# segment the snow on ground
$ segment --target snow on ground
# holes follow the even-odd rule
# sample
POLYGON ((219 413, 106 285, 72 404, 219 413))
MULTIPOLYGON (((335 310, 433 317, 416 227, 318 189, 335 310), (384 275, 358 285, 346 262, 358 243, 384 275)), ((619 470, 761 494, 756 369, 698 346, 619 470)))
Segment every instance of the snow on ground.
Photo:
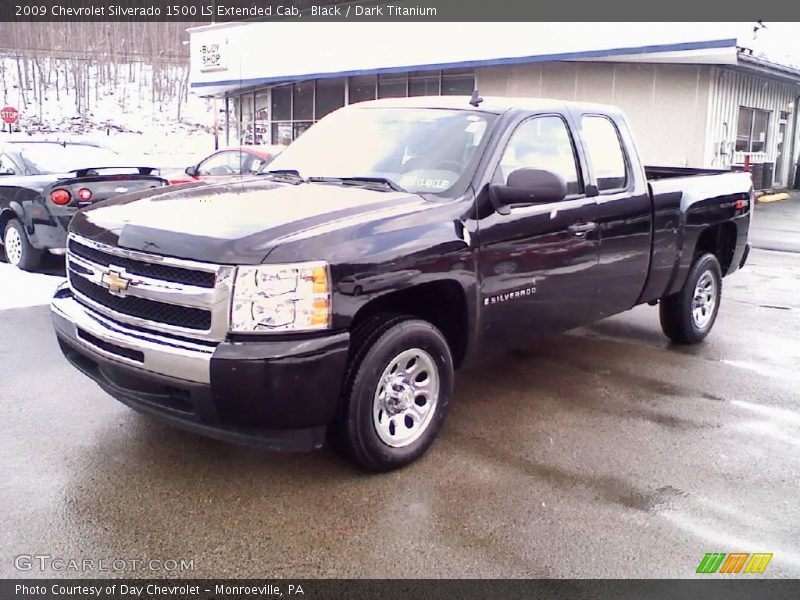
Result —
POLYGON ((142 164, 133 166, 154 166, 164 168, 183 168, 196 163, 214 150, 213 136, 207 132, 166 131, 162 128, 145 127, 142 132, 112 132, 109 136, 103 131, 95 130, 81 137, 104 145, 126 157, 141 157, 142 164))
MULTIPOLYGON (((124 156, 141 162, 135 166, 151 166, 163 168, 182 168, 195 163, 214 150, 212 105, 210 101, 189 94, 181 104, 179 120, 177 95, 164 92, 186 75, 179 65, 171 67, 169 78, 165 80, 164 68, 157 70, 146 64, 122 65, 117 71, 116 79, 106 73, 106 83, 99 85, 98 69, 105 67, 72 62, 68 59, 38 58, 36 73, 50 73, 50 83, 40 87, 36 85, 21 85, 19 73, 34 72, 33 60, 0 55, 0 106, 12 105, 20 112, 19 131, 11 135, 14 139, 24 138, 28 134, 38 138, 83 139, 101 143, 124 156), (65 85, 65 73, 73 74, 77 68, 86 79, 80 110, 77 105, 74 84, 65 85), (29 61, 19 70, 17 60, 29 61)), ((33 273, 22 271, 0 260, 0 310, 48 304, 59 283, 63 281, 63 261, 48 255, 44 272, 33 273)), ((0 143, 9 135, 0 132, 0 143)))
MULTIPOLYGON (((75 89, 65 84, 64 73, 76 67, 67 59, 38 59, 39 72, 50 73, 50 81, 41 92, 37 86, 20 85, 17 60, 27 60, 0 55, 1 80, 0 97, 1 104, 15 106, 20 114, 19 133, 51 137, 76 137, 101 143, 128 157, 142 157, 144 166, 182 168, 194 163, 214 150, 213 128, 213 106, 210 100, 200 98, 190 93, 183 100, 163 90, 178 85, 188 67, 173 66, 166 76, 164 68, 156 70, 148 64, 121 65, 115 72, 117 78, 105 72, 102 84, 97 71, 106 67, 93 65, 81 67, 87 82, 81 94, 81 107, 77 106, 75 89)), ((32 61, 28 59, 28 67, 32 70, 32 61)), ((5 135, 0 132, 0 143, 5 135)))
MULTIPOLYGON (((0 262, 0 310, 48 304, 54 293, 56 288, 65 278, 60 275, 37 272, 29 272, 23 271, 7 263, 0 262)), ((50 269, 51 273, 58 270, 50 269)))

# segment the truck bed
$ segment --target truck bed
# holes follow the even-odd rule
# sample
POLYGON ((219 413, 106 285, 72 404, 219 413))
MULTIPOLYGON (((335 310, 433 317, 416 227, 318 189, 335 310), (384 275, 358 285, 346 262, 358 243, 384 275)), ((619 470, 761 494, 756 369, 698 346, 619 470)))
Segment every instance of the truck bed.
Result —
POLYGON ((749 219, 744 217, 750 210, 752 183, 749 173, 719 170, 661 167, 644 167, 652 200, 652 241, 651 266, 642 300, 649 301, 678 290, 693 257, 692 251, 702 229, 724 224, 735 225, 733 231, 739 238, 739 248, 746 243, 749 219), (736 201, 747 200, 747 209, 736 209, 736 201), (679 259, 676 271, 676 251, 679 259))

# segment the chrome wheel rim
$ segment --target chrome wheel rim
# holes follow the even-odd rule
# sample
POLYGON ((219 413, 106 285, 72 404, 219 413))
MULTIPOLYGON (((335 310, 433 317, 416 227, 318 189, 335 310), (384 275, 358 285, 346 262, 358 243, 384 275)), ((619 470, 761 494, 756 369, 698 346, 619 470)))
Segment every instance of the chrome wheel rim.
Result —
POLYGON ((21 260, 22 254, 22 241, 17 230, 13 227, 9 227, 6 232, 4 243, 6 256, 10 264, 17 266, 21 260))
POLYGON ((700 329, 705 329, 709 324, 713 317, 716 304, 717 285, 716 280, 711 271, 705 271, 699 279, 696 285, 692 302, 692 316, 695 326, 700 329))
POLYGON ((437 407, 440 383, 437 365, 429 353, 417 348, 413 348, 400 353, 389 362, 379 379, 375 391, 373 405, 373 424, 381 441, 391 447, 397 448, 410 445, 419 439, 431 423, 437 407))

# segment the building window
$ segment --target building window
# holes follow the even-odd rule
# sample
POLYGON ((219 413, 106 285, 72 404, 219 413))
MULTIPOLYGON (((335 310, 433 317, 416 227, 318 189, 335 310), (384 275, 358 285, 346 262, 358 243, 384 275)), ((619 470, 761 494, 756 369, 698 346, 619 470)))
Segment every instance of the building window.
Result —
POLYGON ((270 110, 269 93, 265 91, 256 92, 255 99, 255 122, 256 138, 255 143, 260 145, 269 143, 269 132, 270 110))
POLYGON ((752 108, 740 107, 739 111, 736 144, 736 151, 754 153, 760 153, 766 151, 768 129, 770 112, 752 108))
POLYGON ((226 141, 227 145, 237 145, 241 137, 241 97, 237 96, 235 97, 229 97, 227 103, 228 107, 227 130, 227 134, 226 141))
POLYGON ((403 97, 407 96, 407 74, 403 73, 399 74, 380 74, 378 80, 378 98, 388 98, 403 97))
POLYGON ((242 128, 239 140, 239 143, 243 145, 252 145, 256 143, 255 138, 255 114, 254 93, 250 93, 242 95, 241 114, 241 118, 242 128))
POLYGON ((377 76, 373 75, 366 75, 364 76, 355 76, 349 78, 349 83, 348 96, 349 104, 376 99, 377 76))
POLYGON ((271 129, 271 143, 277 145, 289 145, 292 140, 292 123, 287 121, 283 122, 273 122, 271 129))
POLYGON ((429 72, 413 72, 409 74, 408 91, 408 96, 428 96, 440 94, 440 73, 437 71, 429 72))
POLYGON ((441 87, 441 95, 471 95, 475 88, 475 74, 474 69, 455 69, 442 72, 441 87))
POLYGON ((228 97, 227 107, 228 143, 259 144, 267 143, 288 145, 316 121, 337 109, 349 104, 381 98, 432 95, 470 95, 475 87, 475 69, 459 69, 446 71, 422 71, 406 73, 354 76, 312 80, 280 85, 235 97, 228 97))
POLYGON ((292 132, 293 136, 293 140, 296 139, 310 127, 313 123, 313 121, 298 121, 293 123, 293 128, 292 132))
POLYGON ((291 120, 292 88, 289 86, 284 86, 282 87, 277 87, 272 89, 272 120, 291 120))
POLYGON ((308 82, 294 83, 293 89, 292 120, 313 120, 314 116, 314 81, 306 81, 308 82))
POLYGON ((318 120, 333 111, 344 106, 345 78, 333 78, 331 79, 321 79, 316 81, 316 91, 314 119, 318 120))

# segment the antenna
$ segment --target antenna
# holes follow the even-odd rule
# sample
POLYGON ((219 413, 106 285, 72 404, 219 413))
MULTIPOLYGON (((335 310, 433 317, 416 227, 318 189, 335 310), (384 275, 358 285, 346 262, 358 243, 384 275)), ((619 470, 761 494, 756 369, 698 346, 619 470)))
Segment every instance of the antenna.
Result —
POLYGON ((472 94, 469 104, 475 107, 477 107, 482 103, 484 99, 480 97, 479 93, 477 89, 475 89, 472 94))

